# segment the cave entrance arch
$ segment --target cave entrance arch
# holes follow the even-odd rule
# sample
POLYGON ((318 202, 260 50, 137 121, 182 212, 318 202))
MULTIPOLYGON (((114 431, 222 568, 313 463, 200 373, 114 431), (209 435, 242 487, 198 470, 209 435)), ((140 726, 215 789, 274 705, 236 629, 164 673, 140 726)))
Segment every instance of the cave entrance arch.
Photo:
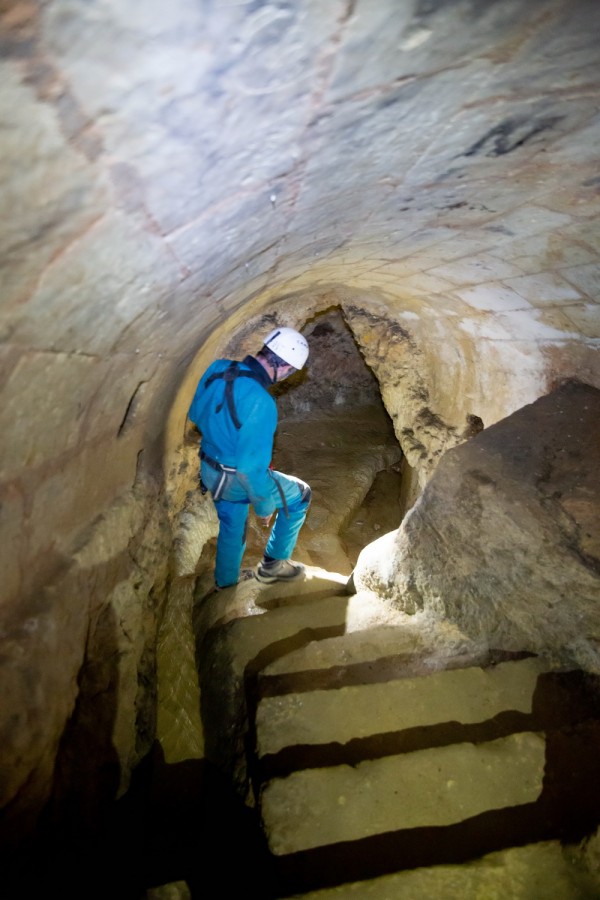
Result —
MULTIPOLYGON (((326 451, 354 444, 355 453, 344 458, 346 491, 339 496, 337 514, 333 516, 328 502, 324 521, 316 503, 311 512, 311 523, 319 533, 320 548, 308 547, 310 526, 301 537, 310 562, 331 565, 343 555, 341 534, 343 530, 351 557, 379 533, 396 528, 421 491, 444 451, 465 439, 461 428, 447 423, 439 412, 431 349, 423 344, 422 324, 408 310, 401 321, 391 315, 384 298, 360 293, 343 286, 298 291, 269 301, 264 297, 248 303, 242 321, 242 310, 206 335, 182 380, 171 411, 165 445, 165 477, 174 535, 174 572, 181 575, 198 574, 207 568, 206 554, 200 569, 196 568, 206 542, 217 536, 216 518, 197 496, 198 433, 190 429, 187 412, 197 381, 208 364, 216 357, 240 358, 257 350, 257 337, 279 324, 296 327, 308 336, 312 352, 307 370, 279 388, 280 422, 299 428, 310 419, 311 455, 327 456, 326 451), (358 452, 359 429, 353 428, 351 442, 343 439, 350 409, 378 408, 382 418, 371 437, 378 446, 382 433, 390 437, 394 458, 385 457, 375 471, 367 463, 368 451, 358 452), (390 515, 382 522, 368 515, 352 519, 365 499, 374 504, 379 490, 396 495, 400 480, 400 497, 389 506, 390 515), (337 435, 318 442, 317 414, 335 430, 337 435), (394 465, 402 470, 389 472, 375 481, 376 474, 394 465)), ((283 461, 278 466, 310 481, 310 467, 303 472, 301 460, 283 461)), ((339 474, 341 451, 327 459, 328 475, 339 474)), ((285 435, 280 425, 277 449, 283 455, 285 435)), ((324 498, 327 478, 320 472, 315 486, 322 480, 324 498)), ((307 441, 298 441, 295 446, 295 457, 307 441)), ((252 528, 248 548, 252 549, 252 528)))
POLYGON ((383 403, 379 383, 364 358, 340 306, 335 305, 318 311, 301 329, 308 339, 311 353, 306 371, 274 388, 279 410, 279 424, 274 453, 274 466, 307 479, 313 488, 313 503, 299 540, 299 559, 349 575, 361 548, 379 536, 380 532, 397 528, 402 517, 402 503, 406 501, 406 492, 402 490, 403 472, 409 469, 396 437, 393 423, 383 403))

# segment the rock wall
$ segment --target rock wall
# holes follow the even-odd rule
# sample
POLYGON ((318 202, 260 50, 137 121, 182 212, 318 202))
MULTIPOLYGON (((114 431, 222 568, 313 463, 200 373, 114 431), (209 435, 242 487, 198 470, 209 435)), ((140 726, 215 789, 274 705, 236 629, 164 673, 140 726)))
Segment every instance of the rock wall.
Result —
POLYGON ((99 827, 109 805, 128 788, 131 772, 152 746, 156 730, 156 648, 158 628, 164 610, 171 531, 155 484, 139 481, 129 496, 119 499, 94 524, 58 577, 32 598, 24 597, 19 612, 3 618, 12 631, 3 634, 2 778, 0 782, 3 813, 0 830, 1 853, 7 862, 33 829, 45 804, 48 824, 59 824, 77 836, 99 827))
POLYGON ((600 623, 600 489, 597 475, 600 462, 600 390, 578 382, 568 382, 444 455, 433 477, 399 528, 364 550, 358 560, 353 579, 356 590, 372 590, 409 614, 423 610, 428 617, 453 621, 468 635, 498 649, 544 653, 562 664, 600 673, 598 638, 600 623))

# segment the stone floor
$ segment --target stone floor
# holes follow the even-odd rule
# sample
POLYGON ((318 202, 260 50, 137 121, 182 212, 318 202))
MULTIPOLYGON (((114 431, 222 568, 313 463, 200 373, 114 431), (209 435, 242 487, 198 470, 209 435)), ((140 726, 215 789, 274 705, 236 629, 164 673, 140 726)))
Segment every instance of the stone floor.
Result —
MULTIPOLYGON (((304 582, 264 586, 252 579, 208 597, 203 577, 196 586, 195 620, 207 762, 233 785, 263 842, 252 866, 242 864, 229 888, 253 890, 258 897, 349 898, 521 898, 525 900, 591 900, 600 894, 585 842, 597 827, 600 795, 596 777, 600 724, 597 696, 583 673, 555 671, 542 659, 525 654, 503 654, 473 643, 450 624, 395 612, 377 595, 352 593, 347 583, 361 545, 397 526, 401 459, 376 415, 359 426, 340 417, 331 432, 323 426, 320 454, 303 454, 302 434, 289 430, 290 446, 279 446, 276 466, 305 478, 313 485, 314 501, 296 555, 308 565, 304 582), (351 435, 363 430, 371 435, 372 449, 352 449, 351 435), (263 872, 253 888, 258 864, 263 872)), ((247 563, 260 557, 262 533, 251 524, 247 563)), ((208 868, 186 880, 199 898, 208 868)), ((247 831, 229 848, 234 856, 249 842, 247 831)))
POLYGON ((273 897, 454 897, 598 898, 599 889, 576 847, 586 829, 592 830, 599 792, 594 788, 598 731, 597 702, 580 673, 553 672, 541 658, 497 655, 472 645, 450 627, 389 614, 377 598, 345 593, 345 577, 311 566, 302 585, 262 586, 253 580, 211 597, 196 614, 203 633, 204 673, 212 673, 203 693, 206 722, 217 720, 210 707, 219 708, 220 724, 208 743, 208 754, 227 766, 265 832, 275 885, 273 897))
MULTIPOLYGON (((343 408, 328 410, 326 415, 284 420, 278 431, 273 463, 276 469, 297 476, 308 482, 312 490, 312 503, 296 549, 297 558, 304 562, 349 576, 361 549, 380 535, 398 527, 402 516, 402 469, 405 464, 389 419, 381 404, 352 410, 351 414, 343 408)), ((249 520, 248 547, 245 561, 249 564, 260 558, 266 536, 251 513, 249 520)))

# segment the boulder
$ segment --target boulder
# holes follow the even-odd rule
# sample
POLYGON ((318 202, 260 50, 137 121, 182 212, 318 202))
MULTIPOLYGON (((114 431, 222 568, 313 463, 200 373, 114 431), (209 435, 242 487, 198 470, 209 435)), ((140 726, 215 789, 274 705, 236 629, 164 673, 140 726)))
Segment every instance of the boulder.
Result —
POLYGON ((433 476, 399 528, 365 548, 359 556, 352 580, 355 591, 374 591, 408 614, 422 611, 434 618, 447 618, 473 639, 484 640, 493 648, 550 654, 563 663, 600 673, 600 390, 572 379, 444 454, 433 476))

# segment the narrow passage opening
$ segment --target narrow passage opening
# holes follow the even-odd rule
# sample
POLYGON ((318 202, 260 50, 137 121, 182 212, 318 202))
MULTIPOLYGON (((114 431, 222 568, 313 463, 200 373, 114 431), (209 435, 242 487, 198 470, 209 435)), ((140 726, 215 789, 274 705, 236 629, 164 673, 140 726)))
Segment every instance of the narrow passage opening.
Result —
MULTIPOLYGON (((274 467, 307 480, 313 491, 311 509, 299 538, 296 555, 302 562, 345 574, 350 573, 362 548, 382 534, 398 527, 407 502, 403 476, 409 468, 395 435, 392 421, 385 408, 377 379, 363 358, 339 307, 332 307, 320 313, 302 329, 310 343, 310 359, 306 370, 274 389, 279 411, 279 424, 274 453, 274 467)), ((252 559, 261 553, 264 536, 250 517, 247 556, 252 559)))

